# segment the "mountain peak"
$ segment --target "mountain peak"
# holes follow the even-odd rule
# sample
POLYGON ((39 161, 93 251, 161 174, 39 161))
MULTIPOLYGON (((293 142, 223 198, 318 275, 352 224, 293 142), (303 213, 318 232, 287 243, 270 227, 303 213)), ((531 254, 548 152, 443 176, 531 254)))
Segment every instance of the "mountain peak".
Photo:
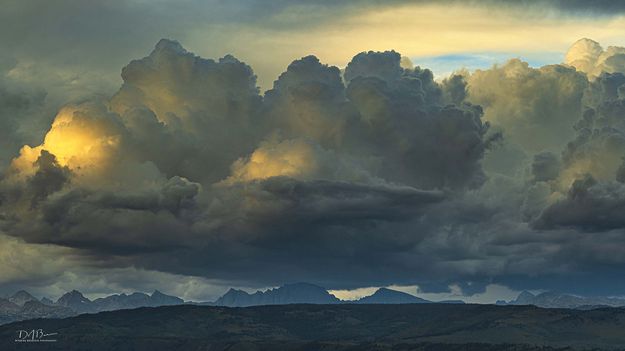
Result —
POLYGON ((0 311, 7 312, 5 311, 15 312, 19 311, 21 307, 7 299, 0 298, 0 311))
POLYGON ((532 303, 536 296, 530 292, 526 290, 523 290, 513 302, 514 304, 525 305, 532 304, 532 303))
POLYGON ((74 290, 71 291, 63 295, 65 296, 69 296, 82 298, 87 299, 80 291, 74 289, 74 290))
POLYGON ((44 297, 40 300, 41 302, 42 303, 46 305, 54 305, 54 302, 50 299, 46 297, 44 297))
POLYGON ((20 290, 10 297, 9 298, 8 300, 15 304, 20 306, 24 306, 24 304, 30 301, 38 301, 38 300, 25 290, 20 290))
POLYGON ((373 294, 383 294, 399 292, 399 291, 394 290, 383 287, 382 287, 378 289, 377 289, 375 293, 373 294))
MULTIPOLYGON (((233 294, 234 296, 244 294, 244 295, 248 295, 248 293, 243 290, 239 289, 231 288, 224 294, 224 296, 228 295, 232 296, 233 294)), ((259 291, 255 292, 258 293, 259 293, 259 291)))
POLYGON ((34 297, 31 294, 24 290, 19 290, 13 295, 11 296, 14 297, 34 297))
POLYGON ((80 292, 76 290, 71 291, 66 293, 59 298, 56 303, 57 305, 70 308, 75 311, 80 312, 84 312, 91 311, 91 303, 92 301, 87 298, 80 292))
POLYGON ((183 304, 185 301, 175 296, 168 295, 161 292, 159 290, 155 290, 150 296, 151 304, 156 305, 174 305, 183 304))
POLYGON ((356 301, 356 303, 365 304, 400 304, 423 303, 429 303, 430 301, 423 299, 407 293, 386 288, 379 288, 373 295, 367 296, 360 299, 356 301))

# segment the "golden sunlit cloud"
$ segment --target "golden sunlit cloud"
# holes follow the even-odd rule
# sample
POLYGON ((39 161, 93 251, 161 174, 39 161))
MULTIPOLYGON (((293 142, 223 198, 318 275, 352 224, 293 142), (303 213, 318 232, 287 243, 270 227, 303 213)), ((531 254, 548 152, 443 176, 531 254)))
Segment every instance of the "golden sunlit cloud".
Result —
POLYGON ((59 165, 68 167, 73 173, 84 176, 93 175, 100 172, 111 164, 116 151, 120 145, 122 137, 122 127, 111 118, 107 118, 106 112, 84 107, 69 105, 60 110, 46 135, 42 144, 34 147, 26 145, 21 149, 19 157, 13 160, 11 167, 19 177, 29 177, 36 171, 34 164, 41 154, 42 150, 46 150, 55 156, 59 165))
POLYGON ((311 175, 317 171, 319 167, 317 163, 314 146, 301 140, 289 140, 278 144, 270 143, 264 143, 247 158, 237 160, 232 167, 232 175, 226 182, 260 180, 278 176, 285 176, 299 178, 305 178, 311 175))

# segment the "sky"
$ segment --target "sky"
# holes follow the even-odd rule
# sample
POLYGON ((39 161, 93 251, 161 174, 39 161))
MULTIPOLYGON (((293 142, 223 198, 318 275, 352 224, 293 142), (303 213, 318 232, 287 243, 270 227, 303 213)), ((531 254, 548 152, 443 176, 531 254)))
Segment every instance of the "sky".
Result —
POLYGON ((6 0, 0 10, 0 284, 0 296, 25 288, 37 296, 55 298, 74 288, 93 298, 111 293, 158 290, 192 300, 213 300, 232 286, 250 291, 303 281, 324 286, 341 298, 352 299, 386 286, 433 300, 461 299, 479 304, 512 299, 522 290, 563 292, 582 295, 625 296, 625 233, 625 6, 616 1, 478 1, 374 1, 146 0, 78 1, 6 0))

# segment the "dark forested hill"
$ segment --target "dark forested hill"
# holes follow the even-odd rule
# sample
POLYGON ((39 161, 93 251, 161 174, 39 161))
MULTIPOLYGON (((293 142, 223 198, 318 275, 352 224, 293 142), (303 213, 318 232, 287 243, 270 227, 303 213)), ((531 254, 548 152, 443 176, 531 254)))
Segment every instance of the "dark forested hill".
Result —
POLYGON ((558 309, 543 309, 532 306, 459 305, 439 304, 372 305, 337 304, 333 305, 283 305, 236 308, 185 305, 106 312, 82 315, 65 319, 43 319, 12 323, 0 327, 0 350, 14 350, 19 331, 43 330, 41 334, 58 333, 42 339, 51 338, 57 342, 42 342, 35 346, 39 350, 247 350, 530 350, 566 350, 570 348, 625 349, 625 309, 609 308, 585 311, 558 309))

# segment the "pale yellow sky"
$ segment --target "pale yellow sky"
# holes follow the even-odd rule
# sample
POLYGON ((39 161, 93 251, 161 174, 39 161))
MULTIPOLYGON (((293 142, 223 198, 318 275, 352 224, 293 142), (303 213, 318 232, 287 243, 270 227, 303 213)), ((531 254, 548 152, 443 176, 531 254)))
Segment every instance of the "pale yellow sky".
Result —
MULTIPOLYGON (((409 57, 435 56, 440 55, 489 52, 508 53, 513 57, 529 53, 554 52, 565 52, 572 43, 583 37, 588 37, 608 46, 625 44, 622 34, 625 27, 625 17, 566 16, 561 14, 534 11, 520 13, 512 8, 496 9, 484 7, 470 7, 455 5, 405 5, 354 13, 346 16, 337 16, 313 26, 298 28, 292 26, 252 25, 257 27, 230 25, 211 26, 210 31, 202 27, 194 28, 183 44, 202 56, 215 57, 227 52, 232 53, 254 67, 262 86, 267 88, 292 60, 311 54, 318 56, 323 62, 342 67, 358 52, 372 50, 386 50, 393 49, 409 57), (227 35, 227 40, 219 40, 227 35)), ((298 15, 304 16, 300 10, 293 13, 280 15, 289 17, 291 22, 295 22, 298 15)))

